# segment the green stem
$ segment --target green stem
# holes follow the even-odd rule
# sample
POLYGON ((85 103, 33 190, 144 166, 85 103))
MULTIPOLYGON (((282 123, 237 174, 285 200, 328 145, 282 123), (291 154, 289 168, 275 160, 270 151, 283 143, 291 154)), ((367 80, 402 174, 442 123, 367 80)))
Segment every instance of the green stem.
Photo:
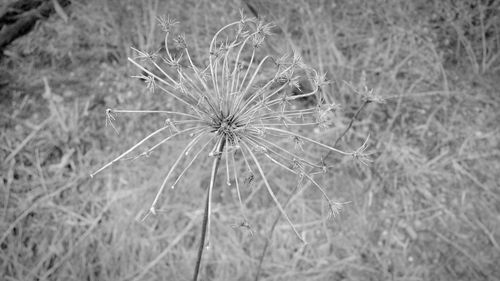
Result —
POLYGON ((202 224, 201 236, 196 263, 193 276, 193 281, 197 281, 203 253, 205 246, 205 240, 210 227, 210 221, 211 205, 212 193, 222 153, 224 149, 225 143, 225 138, 221 137, 217 144, 215 151, 214 149, 215 154, 211 172, 211 176, 209 188, 208 187, 202 224))

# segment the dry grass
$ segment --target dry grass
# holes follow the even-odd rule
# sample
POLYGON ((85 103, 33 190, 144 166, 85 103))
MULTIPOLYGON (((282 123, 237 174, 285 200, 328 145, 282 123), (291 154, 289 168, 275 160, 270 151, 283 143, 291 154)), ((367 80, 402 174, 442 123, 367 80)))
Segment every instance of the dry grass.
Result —
MULTIPOLYGON (((272 52, 291 45, 301 50, 305 60, 336 82, 323 89, 342 107, 332 128, 316 136, 328 144, 340 135, 364 100, 342 81, 358 86, 364 71, 368 85, 387 102, 383 104, 370 103, 363 109, 338 148, 353 149, 361 145, 369 133, 375 161, 369 168, 350 161, 329 159, 332 169, 318 180, 335 200, 350 202, 334 220, 327 220, 328 209, 319 192, 308 186, 288 204, 287 212, 309 244, 300 245, 284 219, 279 222, 271 238, 268 232, 278 212, 259 180, 242 192, 253 233, 237 225, 241 220, 234 191, 221 182, 214 196, 211 248, 205 253, 202 280, 253 280, 266 238, 271 242, 258 280, 498 280, 500 253, 500 176, 499 84, 496 80, 500 73, 498 8, 463 0, 458 6, 451 1, 356 1, 283 1, 273 4, 263 0, 246 2, 260 8, 260 15, 276 22, 282 29, 268 48, 272 52)), ((156 50, 163 40, 152 19, 168 11, 182 23, 176 32, 184 32, 200 62, 213 32, 238 17, 238 8, 246 8, 243 2, 194 1, 183 3, 90 0, 71 4, 68 23, 56 15, 10 47, 0 63, 2 69, 8 69, 10 84, 0 89, 0 273, 7 280, 188 280, 192 274, 199 237, 205 190, 210 177, 208 159, 200 161, 175 190, 169 191, 157 215, 140 222, 172 161, 170 155, 186 144, 174 142, 148 157, 121 162, 91 181, 87 174, 160 125, 163 120, 118 116, 116 133, 104 124, 106 107, 165 109, 176 105, 148 92, 128 77, 135 73, 125 62, 131 46, 156 50)), ((283 203, 295 187, 296 179, 269 165, 269 179, 278 189, 278 199, 283 203)), ((319 157, 321 152, 314 149, 311 153, 319 157)))

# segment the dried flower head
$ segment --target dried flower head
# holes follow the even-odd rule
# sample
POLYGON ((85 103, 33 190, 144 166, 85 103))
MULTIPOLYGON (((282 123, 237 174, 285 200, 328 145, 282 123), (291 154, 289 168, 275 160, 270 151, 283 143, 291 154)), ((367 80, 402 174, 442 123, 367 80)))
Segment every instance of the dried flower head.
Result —
POLYGON ((372 89, 368 88, 366 78, 366 73, 364 70, 361 75, 360 80, 357 87, 351 84, 352 83, 345 82, 354 92, 361 96, 363 100, 367 103, 377 103, 382 104, 386 103, 385 99, 381 96, 374 93, 374 89, 372 89))
POLYGON ((166 32, 170 32, 171 28, 178 23, 175 19, 172 19, 168 16, 161 16, 157 18, 158 23, 163 31, 166 32))
POLYGON ((128 60, 144 74, 138 77, 146 81, 147 87, 157 89, 179 102, 181 109, 176 111, 139 110, 135 111, 111 109, 107 113, 109 122, 113 121, 115 113, 143 113, 162 114, 168 117, 164 126, 151 133, 132 147, 92 174, 93 176, 138 148, 147 140, 158 135, 164 135, 164 139, 146 150, 140 155, 148 155, 159 146, 175 138, 186 138, 186 145, 168 171, 150 208, 150 213, 155 213, 160 196, 167 185, 174 187, 199 157, 209 156, 222 158, 226 172, 228 185, 234 183, 241 204, 240 182, 249 184, 259 177, 282 214, 298 237, 302 239, 277 198, 269 182, 262 161, 266 160, 299 177, 299 181, 308 180, 322 193, 329 205, 332 214, 337 213, 340 205, 331 201, 326 192, 315 180, 313 176, 324 172, 325 166, 305 153, 305 144, 309 143, 343 156, 349 156, 364 162, 364 150, 367 144, 353 152, 346 152, 320 142, 305 134, 312 128, 325 125, 328 113, 338 107, 333 104, 320 104, 311 108, 303 108, 299 105, 291 106, 297 99, 318 94, 321 86, 327 83, 325 76, 306 66, 297 50, 278 59, 265 55, 260 47, 271 34, 273 25, 244 17, 221 28, 214 36, 208 49, 208 66, 201 66, 193 61, 183 35, 178 37, 174 41, 178 48, 182 49, 182 57, 173 57, 168 48, 170 27, 177 22, 168 18, 158 19, 165 33, 165 55, 160 58, 135 49, 137 56, 128 60), (294 93, 291 88, 299 88, 298 79, 310 79, 314 88, 309 92, 294 93), (238 163, 242 163, 247 172, 240 176, 238 163), (182 166, 180 174, 173 173, 182 166))

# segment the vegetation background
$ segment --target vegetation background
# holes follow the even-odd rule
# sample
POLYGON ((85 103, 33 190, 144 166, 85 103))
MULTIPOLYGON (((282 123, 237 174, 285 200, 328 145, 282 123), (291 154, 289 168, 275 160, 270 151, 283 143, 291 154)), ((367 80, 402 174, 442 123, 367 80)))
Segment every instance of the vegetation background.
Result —
MULTIPOLYGON (((191 51, 201 61, 208 56, 208 42, 217 29, 239 18, 239 9, 252 16, 250 8, 279 27, 271 45, 264 46, 272 53, 292 45, 300 50, 307 64, 327 73, 332 82, 328 94, 342 107, 332 128, 326 133, 311 132, 311 136, 328 143, 342 132, 363 102, 343 81, 357 85, 365 72, 367 85, 386 100, 386 104, 370 104, 357 116, 352 128, 338 146, 348 149, 357 148, 369 133, 374 162, 369 168, 341 158, 320 180, 332 198, 348 203, 337 217, 328 220, 326 204, 311 188, 300 193, 286 209, 309 244, 300 244, 287 224, 282 219, 270 238, 269 232, 278 211, 258 181, 243 192, 253 234, 237 225, 241 220, 233 191, 221 181, 214 199, 211 246, 204 254, 201 280, 255 280, 261 252, 267 239, 271 241, 258 280, 500 280, 500 141, 500 6, 498 1, 419 0, 291 1, 252 0, 240 1, 83 0, 70 3, 4 50, 0 62, 0 280, 188 280, 192 274, 200 232, 205 190, 209 176, 208 162, 202 161, 190 171, 178 189, 168 191, 160 213, 141 222, 141 215, 148 209, 173 154, 186 143, 173 141, 149 157, 121 162, 91 180, 88 174, 159 126, 158 120, 121 115, 115 121, 119 134, 105 124, 105 108, 172 108, 176 105, 146 91, 138 80, 129 78, 138 71, 126 61, 132 46, 146 51, 160 48, 163 38, 154 18, 168 13, 179 21, 176 32, 184 32, 191 51)), ((298 180, 275 167, 269 166, 270 178, 280 200, 285 201, 298 180)))

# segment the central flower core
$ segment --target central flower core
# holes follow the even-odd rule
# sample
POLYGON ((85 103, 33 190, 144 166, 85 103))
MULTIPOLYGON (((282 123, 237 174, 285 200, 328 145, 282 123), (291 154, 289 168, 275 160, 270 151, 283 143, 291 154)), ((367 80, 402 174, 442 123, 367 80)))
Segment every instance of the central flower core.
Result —
POLYGON ((234 116, 230 115, 222 116, 224 115, 219 115, 214 118, 212 125, 213 129, 213 132, 215 132, 219 135, 225 138, 229 143, 234 144, 235 141, 237 137, 237 133, 235 130, 239 127, 236 120, 235 120, 234 116))

